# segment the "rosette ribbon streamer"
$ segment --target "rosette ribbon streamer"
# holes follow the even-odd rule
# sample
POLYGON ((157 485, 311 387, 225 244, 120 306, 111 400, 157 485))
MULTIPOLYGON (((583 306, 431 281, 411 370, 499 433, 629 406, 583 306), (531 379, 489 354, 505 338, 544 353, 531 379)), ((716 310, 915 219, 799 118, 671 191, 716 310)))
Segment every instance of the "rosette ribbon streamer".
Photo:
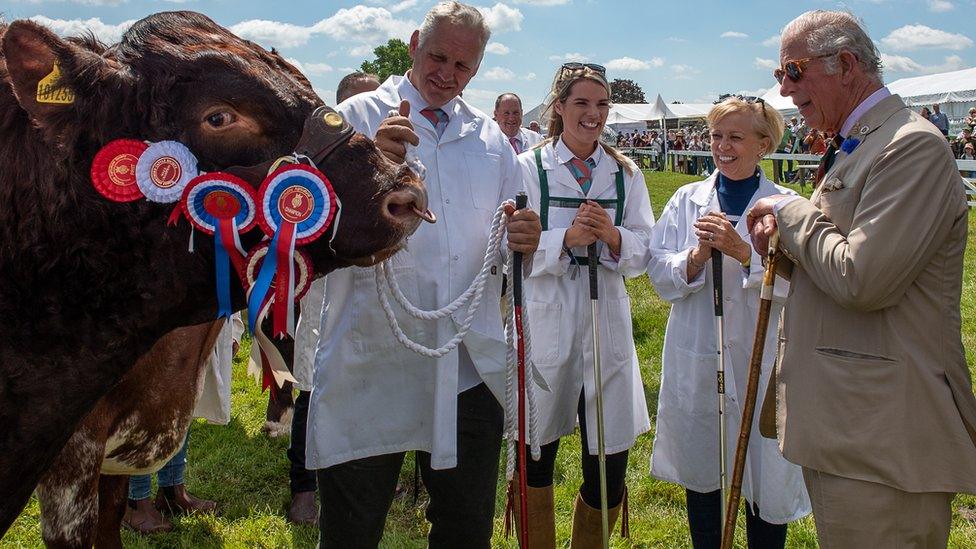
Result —
POLYGON ((216 290, 218 301, 218 318, 231 316, 233 312, 230 294, 230 272, 232 264, 243 286, 245 285, 244 268, 245 255, 238 233, 250 230, 256 222, 256 201, 251 187, 241 179, 226 173, 216 172, 195 177, 184 189, 181 205, 185 214, 194 228, 214 236, 216 290))

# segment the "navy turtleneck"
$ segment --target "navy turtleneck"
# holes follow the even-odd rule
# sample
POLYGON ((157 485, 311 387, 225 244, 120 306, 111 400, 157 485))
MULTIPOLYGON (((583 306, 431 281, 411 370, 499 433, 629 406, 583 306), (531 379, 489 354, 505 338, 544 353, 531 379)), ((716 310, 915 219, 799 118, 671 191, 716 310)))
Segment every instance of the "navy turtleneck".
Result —
POLYGON ((751 199, 758 189, 760 182, 760 173, 758 168, 751 177, 741 180, 730 179, 719 173, 717 177, 717 193, 720 207, 733 224, 738 221, 751 199))

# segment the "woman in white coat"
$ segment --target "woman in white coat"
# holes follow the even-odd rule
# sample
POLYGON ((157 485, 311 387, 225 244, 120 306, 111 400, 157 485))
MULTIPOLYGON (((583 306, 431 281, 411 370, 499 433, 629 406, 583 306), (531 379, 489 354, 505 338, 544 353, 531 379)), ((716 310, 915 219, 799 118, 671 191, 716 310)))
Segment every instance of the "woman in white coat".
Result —
POLYGON ((642 173, 624 155, 598 141, 608 116, 610 88, 602 66, 567 63, 556 73, 548 107, 553 110, 547 140, 519 156, 522 179, 528 192, 529 206, 538 211, 544 228, 525 285, 527 315, 533 341, 533 359, 551 388, 551 392, 536 391, 542 458, 528 461, 530 547, 554 547, 553 498, 553 470, 560 437, 574 432, 578 418, 583 442, 582 465, 584 478, 575 506, 572 547, 599 547, 602 539, 591 316, 587 264, 587 246, 596 242, 599 252, 599 312, 608 494, 611 522, 617 519, 625 493, 624 480, 628 451, 638 435, 649 430, 649 419, 633 340, 630 304, 622 278, 643 275, 648 257, 648 238, 654 219, 642 173))
MULTIPOLYGON (((796 194, 767 180, 758 162, 779 143, 784 129, 783 117, 763 103, 731 98, 715 106, 708 115, 712 154, 717 170, 708 179, 681 187, 670 199, 653 230, 648 274, 660 296, 673 304, 665 335, 661 385, 651 469, 652 476, 685 486, 691 538, 696 549, 720 547, 721 525, 718 406, 716 379, 716 336, 710 260, 713 249, 723 253, 724 332, 726 427, 730 442, 737 438, 757 315, 763 266, 748 242, 745 213, 757 199, 773 194, 796 194)), ((749 444, 742 492, 745 499, 749 548, 783 548, 788 523, 811 512, 800 468, 783 459, 775 441, 753 435, 749 444)), ((776 330, 770 330, 766 338, 759 394, 764 394, 776 353, 776 330)), ((789 286, 778 278, 771 318, 778 318, 789 286)), ((735 443, 727 446, 725 460, 731 472, 735 443)))

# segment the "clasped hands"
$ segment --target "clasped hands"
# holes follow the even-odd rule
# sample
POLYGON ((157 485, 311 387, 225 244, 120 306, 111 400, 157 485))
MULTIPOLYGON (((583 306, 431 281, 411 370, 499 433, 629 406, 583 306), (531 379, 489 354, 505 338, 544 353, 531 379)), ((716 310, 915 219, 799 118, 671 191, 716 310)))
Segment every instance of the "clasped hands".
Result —
MULTIPOLYGON (((374 142, 389 160, 399 164, 405 162, 406 152, 406 142, 415 146, 419 144, 419 138, 413 130, 413 126, 409 119, 410 105, 406 100, 400 102, 398 110, 399 116, 390 116, 379 125, 374 142)), ((528 208, 516 211, 513 206, 506 205, 505 210, 508 217, 507 231, 508 235, 508 246, 511 251, 531 254, 536 251, 541 237, 541 222, 537 213, 528 208)))
POLYGON ((620 255, 621 238, 619 230, 615 227, 608 213, 596 201, 589 200, 581 204, 571 226, 567 230, 564 237, 564 244, 569 247, 585 247, 599 240, 607 244, 613 254, 620 255))
POLYGON ((724 213, 711 212, 700 217, 694 224, 695 235, 698 239, 698 244, 691 252, 689 259, 692 263, 701 268, 711 256, 713 249, 736 259, 742 264, 746 264, 751 257, 751 250, 749 244, 742 239, 724 213))

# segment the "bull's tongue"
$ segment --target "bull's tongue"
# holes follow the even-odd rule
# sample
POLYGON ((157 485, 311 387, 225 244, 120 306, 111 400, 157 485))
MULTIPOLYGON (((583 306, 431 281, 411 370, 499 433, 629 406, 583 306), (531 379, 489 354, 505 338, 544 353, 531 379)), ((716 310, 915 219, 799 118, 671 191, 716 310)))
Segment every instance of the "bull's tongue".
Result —
POLYGON ((436 223, 436 216, 428 209, 422 211, 414 205, 412 211, 419 217, 425 221, 429 223, 436 223))

